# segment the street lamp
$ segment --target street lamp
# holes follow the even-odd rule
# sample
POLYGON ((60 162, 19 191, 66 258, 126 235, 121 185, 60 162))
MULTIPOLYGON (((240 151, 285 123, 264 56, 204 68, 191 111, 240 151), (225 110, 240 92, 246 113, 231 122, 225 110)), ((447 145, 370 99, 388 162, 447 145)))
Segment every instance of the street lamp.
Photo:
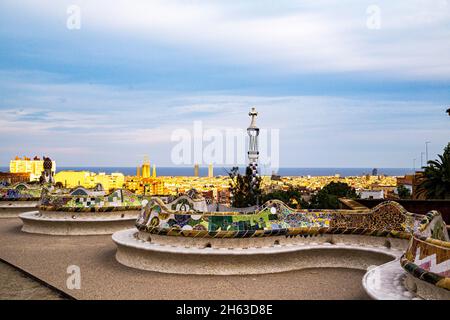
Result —
POLYGON ((413 161, 413 170, 415 174, 416 168, 416 158, 414 158, 413 161))
POLYGON ((423 167, 423 160, 424 152, 421 152, 421 170, 423 167))
POLYGON ((425 142, 426 148, 426 164, 428 165, 429 158, 428 157, 428 144, 431 142, 427 141, 425 142))

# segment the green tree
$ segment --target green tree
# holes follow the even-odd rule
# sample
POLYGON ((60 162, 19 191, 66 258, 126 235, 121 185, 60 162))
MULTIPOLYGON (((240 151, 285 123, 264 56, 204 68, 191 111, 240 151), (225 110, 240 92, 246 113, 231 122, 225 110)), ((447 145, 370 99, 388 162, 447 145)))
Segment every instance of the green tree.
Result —
POLYGON ((342 182, 331 182, 320 190, 316 194, 312 196, 310 203, 310 208, 319 209, 339 209, 339 200, 337 199, 344 197, 353 199, 358 198, 355 189, 351 187, 347 184, 342 182))
POLYGON ((410 190, 403 185, 399 185, 397 188, 397 192, 400 199, 409 199, 411 198, 411 194, 410 190))
POLYGON ((290 186, 288 190, 276 190, 271 192, 265 193, 262 196, 262 203, 265 203, 267 201, 276 199, 282 201, 289 206, 294 208, 298 206, 299 205, 303 208, 304 203, 302 199, 302 194, 299 188, 295 188, 291 186, 290 186))
POLYGON ((255 181, 253 181, 253 189, 252 186, 252 182, 253 178, 251 169, 247 166, 245 175, 240 175, 238 167, 233 167, 229 175, 231 179, 230 186, 230 190, 232 197, 232 206, 236 207, 241 208, 247 207, 255 205, 260 203, 261 197, 261 188, 260 190, 261 177, 256 177, 255 181))
POLYGON ((427 199, 450 199, 450 143, 447 144, 442 155, 438 155, 438 159, 428 161, 427 166, 423 167, 424 171, 422 176, 419 179, 417 190, 417 196, 423 196, 427 199))

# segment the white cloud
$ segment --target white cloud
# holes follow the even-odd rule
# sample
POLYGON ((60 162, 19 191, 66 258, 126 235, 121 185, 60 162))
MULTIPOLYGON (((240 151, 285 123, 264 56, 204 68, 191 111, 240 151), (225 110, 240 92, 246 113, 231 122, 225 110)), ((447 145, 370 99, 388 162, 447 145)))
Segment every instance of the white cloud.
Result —
MULTIPOLYGON (((71 84, 59 85, 53 83, 53 76, 47 82, 43 76, 37 81, 20 80, 9 74, 11 88, 17 85, 18 91, 11 90, 5 100, 0 100, 0 133, 3 137, 0 146, 0 163, 7 163, 14 155, 47 154, 58 160, 61 165, 133 165, 141 160, 143 154, 151 154, 153 162, 161 166, 170 165, 171 135, 174 130, 181 128, 192 130, 193 121, 200 120, 204 128, 233 128, 244 129, 249 125, 248 110, 255 105, 259 112, 258 123, 261 128, 280 129, 280 156, 281 166, 326 167, 340 166, 383 167, 394 167, 409 166, 412 158, 420 156, 424 141, 432 141, 430 156, 441 151, 450 135, 447 118, 441 105, 434 102, 415 100, 395 100, 322 96, 269 96, 201 93, 191 94, 150 92, 143 90, 128 90, 121 87, 97 85, 71 84)), ((5 80, 0 72, 0 85, 5 80)))
MULTIPOLYGON (((265 2, 261 5, 257 2, 244 4, 234 1, 150 1, 138 0, 132 1, 120 0, 112 2, 104 0, 90 1, 77 1, 82 11, 82 29, 78 32, 90 32, 98 37, 109 36, 147 42, 150 48, 154 42, 192 50, 204 59, 241 66, 255 66, 283 73, 316 72, 363 72, 384 73, 384 77, 403 78, 414 77, 422 79, 448 79, 450 75, 450 28, 448 24, 450 17, 450 6, 448 1, 437 0, 391 1, 377 1, 376 5, 381 8, 381 30, 369 30, 366 26, 366 7, 374 3, 355 1, 282 1, 278 3, 265 2), (265 5, 269 9, 263 10, 259 7, 265 5)), ((49 0, 36 2, 25 1, 18 5, 16 1, 7 1, 4 5, 21 14, 25 12, 39 17, 44 25, 50 19, 66 19, 65 7, 72 1, 53 2, 49 0)))

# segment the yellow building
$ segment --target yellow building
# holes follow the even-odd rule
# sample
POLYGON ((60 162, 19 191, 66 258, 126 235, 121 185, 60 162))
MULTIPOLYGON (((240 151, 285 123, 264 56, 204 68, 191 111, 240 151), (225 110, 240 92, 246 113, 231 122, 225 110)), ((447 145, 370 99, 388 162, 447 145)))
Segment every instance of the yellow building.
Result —
MULTIPOLYGON (((44 161, 37 157, 31 159, 27 157, 20 158, 16 157, 15 159, 10 161, 10 173, 30 173, 30 181, 38 181, 41 175, 44 170, 44 161)), ((56 169, 56 165, 55 161, 52 161, 52 171, 54 175, 56 169)))
POLYGON ((108 175, 104 173, 95 173, 87 171, 60 171, 55 176, 55 183, 59 182, 63 184, 64 187, 71 188, 79 186, 82 186, 86 188, 92 188, 100 183, 105 190, 109 190, 123 187, 125 180, 125 176, 121 173, 112 173, 108 175))
POLYGON ((143 179, 142 182, 143 194, 148 195, 161 195, 165 194, 164 182, 163 179, 156 178, 152 178, 148 179, 143 179))
POLYGON ((154 195, 165 195, 169 193, 165 186, 164 178, 144 178, 133 176, 127 176, 125 180, 124 187, 125 188, 137 194, 154 195))
POLYGON ((139 165, 136 170, 136 176, 139 177, 141 176, 141 168, 139 165))
POLYGON ((154 163, 153 165, 152 178, 156 178, 157 177, 156 170, 156 166, 154 163))
POLYGON ((208 177, 210 178, 214 177, 214 175, 213 164, 209 164, 208 169, 208 177))
POLYGON ((140 176, 127 176, 125 177, 124 188, 126 189, 133 192, 133 193, 142 194, 143 192, 141 185, 141 180, 140 176))
POLYGON ((142 166, 138 166, 136 170, 136 176, 128 176, 125 178, 124 187, 125 188, 137 194, 154 195, 159 195, 166 194, 167 191, 164 186, 164 180, 157 177, 156 169, 156 165, 154 163, 151 171, 150 161, 145 156, 142 166))
POLYGON ((71 188, 81 186, 87 187, 86 184, 86 180, 90 173, 91 172, 85 171, 59 171, 55 176, 55 182, 58 183, 58 182, 62 183, 64 187, 71 188))
POLYGON ((194 177, 199 177, 199 166, 200 165, 196 164, 194 166, 194 177))
POLYGON ((150 176, 150 162, 147 157, 145 157, 144 162, 141 168, 141 174, 142 178, 149 178, 150 176))

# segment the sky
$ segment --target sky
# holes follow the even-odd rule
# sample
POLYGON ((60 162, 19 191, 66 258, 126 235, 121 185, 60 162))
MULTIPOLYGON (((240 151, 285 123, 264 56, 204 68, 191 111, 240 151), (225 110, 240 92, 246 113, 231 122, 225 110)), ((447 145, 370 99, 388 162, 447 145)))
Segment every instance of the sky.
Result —
POLYGON ((172 154, 176 143, 172 138, 177 129, 192 131, 195 121, 200 121, 205 129, 247 128, 249 124, 248 112, 253 105, 259 112, 257 122, 262 129, 279 131, 279 167, 412 167, 415 158, 417 167, 429 140, 429 159, 435 158, 450 140, 450 117, 444 112, 450 105, 450 1, 441 0, 377 1, 321 1, 233 1, 166 1, 138 0, 41 1, 1 0, 0 6, 0 166, 7 166, 14 156, 50 156, 60 166, 137 166, 146 154, 158 166, 175 166, 172 154))

